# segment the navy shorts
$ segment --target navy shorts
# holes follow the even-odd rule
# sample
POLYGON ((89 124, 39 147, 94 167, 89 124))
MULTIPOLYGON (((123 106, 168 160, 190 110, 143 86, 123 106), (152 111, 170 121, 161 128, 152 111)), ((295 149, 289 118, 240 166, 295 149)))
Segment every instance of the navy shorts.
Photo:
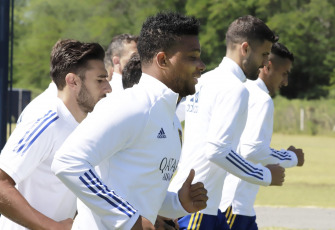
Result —
POLYGON ((222 210, 218 210, 218 212, 217 216, 213 215, 209 215, 198 212, 191 215, 185 216, 179 219, 178 224, 179 222, 180 230, 210 230, 229 230, 229 228, 227 224, 226 219, 224 215, 221 211, 222 210))
POLYGON ((227 208, 226 212, 223 213, 231 230, 258 230, 258 227, 256 221, 256 216, 246 216, 234 214, 232 212, 232 208, 231 206, 227 208))

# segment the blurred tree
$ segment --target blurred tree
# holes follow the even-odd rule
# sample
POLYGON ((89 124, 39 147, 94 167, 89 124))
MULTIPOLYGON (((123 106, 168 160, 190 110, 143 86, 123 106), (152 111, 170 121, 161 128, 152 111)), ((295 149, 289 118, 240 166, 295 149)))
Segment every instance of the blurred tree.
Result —
POLYGON ((329 87, 330 83, 335 83, 335 63, 334 44, 331 38, 334 36, 335 8, 334 0, 329 1, 319 0, 293 0, 289 1, 273 0, 249 0, 243 1, 227 0, 223 1, 211 0, 189 0, 186 5, 187 12, 199 18, 202 23, 202 31, 200 38, 203 53, 202 56, 207 66, 207 71, 217 66, 225 54, 225 33, 230 23, 239 16, 250 14, 260 18, 280 37, 280 42, 284 44, 295 54, 296 60, 293 67, 289 86, 281 90, 282 95, 291 98, 300 98, 315 99, 328 96, 329 90, 334 88, 329 87))
POLYGON ((163 9, 177 10, 178 6, 184 8, 185 1, 171 0, 166 1, 154 0, 149 4, 143 0, 134 1, 128 0, 83 0, 79 1, 75 0, 59 0, 55 1, 51 0, 15 0, 15 36, 14 59, 14 77, 13 81, 14 87, 25 88, 32 90, 37 93, 46 88, 50 81, 49 72, 49 57, 51 49, 57 40, 61 39, 70 38, 88 42, 97 42, 106 48, 114 35, 126 33, 138 34, 142 24, 146 17, 153 14, 163 9))
MULTIPOLYGON (((317 99, 321 97, 327 97, 329 92, 330 77, 334 67, 334 45, 331 38, 334 36, 335 6, 328 1, 318 0, 296 0, 283 3, 283 1, 277 1, 275 8, 277 10, 268 16, 268 24, 280 37, 279 41, 287 46, 295 54, 295 62, 293 67, 289 85, 281 90, 282 95, 291 98, 298 98, 317 99)), ((259 11, 263 14, 273 10, 270 4, 275 1, 264 0, 263 4, 259 11), (267 6, 266 1, 271 3, 267 6)))
POLYGON ((335 0, 293 0, 289 1, 273 0, 168 0, 163 1, 159 0, 80 0, 15 0, 15 32, 14 55, 14 87, 28 88, 39 92, 46 88, 50 80, 49 75, 49 54, 54 43, 60 38, 71 38, 83 41, 95 41, 106 47, 114 35, 122 33, 138 34, 144 19, 162 10, 176 11, 197 17, 201 23, 200 41, 202 48, 202 57, 207 66, 206 71, 213 69, 220 63, 225 53, 225 33, 230 23, 239 16, 250 14, 258 17, 268 24, 280 37, 279 41, 286 45, 295 55, 296 60, 292 70, 291 80, 289 86, 281 90, 282 95, 291 98, 305 98, 312 99, 330 96, 335 98, 335 86, 331 85, 335 83, 335 44, 331 41, 334 36, 335 8, 335 0))

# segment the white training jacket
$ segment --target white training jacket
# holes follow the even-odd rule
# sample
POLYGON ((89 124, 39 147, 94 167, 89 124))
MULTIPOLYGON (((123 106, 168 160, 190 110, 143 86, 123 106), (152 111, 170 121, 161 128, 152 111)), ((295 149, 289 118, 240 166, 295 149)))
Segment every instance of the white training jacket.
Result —
MULTIPOLYGON (((76 197, 54 174, 51 170, 51 164, 55 153, 70 133, 77 127, 78 123, 64 104, 56 95, 56 91, 49 87, 46 91, 28 105, 19 120, 20 120, 7 142, 0 155, 0 168, 4 171, 15 181, 17 189, 32 207, 53 220, 58 221, 74 217, 76 210, 76 197)), ((22 230, 27 228, 19 225, 3 216, 0 216, 0 230, 22 230)), ((49 86, 54 87, 53 83, 49 86)))
POLYGON ((248 92, 242 83, 246 78, 241 68, 231 59, 225 57, 219 66, 215 69, 203 75, 196 86, 196 91, 195 95, 186 97, 186 113, 184 133, 185 133, 182 154, 177 173, 171 183, 168 191, 177 191, 187 176, 191 168, 195 169, 195 175, 194 182, 203 182, 208 192, 207 208, 200 212, 211 215, 217 215, 219 205, 221 198, 223 184, 227 171, 232 173, 250 182, 265 186, 271 184, 271 174, 268 168, 245 161, 242 157, 235 153, 240 137, 244 128, 247 117, 248 92))
MULTIPOLYGON (((249 92, 248 115, 247 122, 238 147, 238 153, 242 155, 245 159, 249 160, 255 163, 260 163, 263 165, 279 163, 284 168, 297 166, 297 158, 294 152, 282 149, 283 150, 277 150, 270 148, 271 139, 273 131, 273 118, 274 106, 268 90, 262 79, 259 78, 255 81, 248 80, 245 85, 249 92)), ((259 187, 258 185, 252 184, 242 180, 231 174, 228 174, 225 181, 222 193, 222 199, 220 205, 220 209, 224 212, 231 204, 232 206, 234 215, 235 214, 247 216, 256 216, 253 207, 259 187)))
MULTIPOLYGON (((112 93, 113 93, 117 92, 122 91, 124 90, 122 80, 122 75, 118 73, 114 72, 113 73, 112 78, 110 82, 109 82, 112 89, 112 93)), ((107 95, 111 95, 109 94, 111 93, 107 94, 107 95)))
POLYGON ((182 208, 177 194, 171 192, 167 193, 167 189, 172 176, 178 165, 181 149, 181 141, 178 128, 180 124, 175 113, 178 95, 161 82, 153 77, 143 73, 139 83, 133 87, 111 95, 98 102, 93 111, 77 128, 56 154, 53 164, 52 169, 61 180, 77 195, 82 202, 78 207, 78 215, 74 222, 73 229, 131 229, 140 214, 154 224, 158 214, 172 218, 176 218, 189 214, 182 208), (94 166, 101 166, 101 178, 95 173, 94 166))

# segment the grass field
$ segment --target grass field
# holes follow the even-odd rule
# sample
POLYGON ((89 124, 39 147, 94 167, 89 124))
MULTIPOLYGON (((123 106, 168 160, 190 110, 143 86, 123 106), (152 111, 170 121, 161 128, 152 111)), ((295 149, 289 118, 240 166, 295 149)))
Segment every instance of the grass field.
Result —
POLYGON ((256 205, 289 206, 311 206, 335 208, 335 138, 324 136, 283 135, 281 134, 274 134, 272 140, 272 147, 277 149, 286 148, 290 145, 304 149, 305 157, 305 165, 302 167, 298 167, 286 169, 286 173, 285 184, 281 187, 261 187, 256 200, 256 205))

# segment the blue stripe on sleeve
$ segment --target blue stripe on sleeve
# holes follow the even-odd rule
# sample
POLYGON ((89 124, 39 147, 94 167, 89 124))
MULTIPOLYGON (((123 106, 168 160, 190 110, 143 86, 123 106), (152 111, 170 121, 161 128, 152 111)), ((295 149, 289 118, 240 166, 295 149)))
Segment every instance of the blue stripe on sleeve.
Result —
POLYGON ((45 125, 35 136, 29 143, 25 149, 22 153, 23 155, 27 150, 34 142, 43 132, 49 125, 56 121, 59 117, 58 116, 54 118, 45 125))
POLYGON ((262 176, 263 174, 262 175, 263 171, 263 170, 252 166, 252 165, 239 155, 232 150, 231 149, 231 153, 229 153, 233 156, 234 156, 239 159, 239 161, 243 162, 243 164, 250 167, 251 168, 252 168, 251 172, 252 170, 257 171, 261 173, 262 176))
POLYGON ((105 190, 109 193, 113 194, 112 198, 116 200, 116 201, 120 203, 127 209, 134 214, 137 210, 132 207, 128 202, 124 200, 120 197, 113 191, 110 191, 107 186, 102 183, 99 179, 93 172, 92 170, 89 170, 90 174, 94 177, 95 181, 97 181, 99 183, 100 187, 103 186, 105 190))
POLYGON ((292 160, 292 158, 290 157, 281 157, 273 154, 269 154, 272 156, 280 160, 292 160))
POLYGON ((15 152, 20 153, 23 148, 25 148, 25 149, 22 153, 22 154, 27 151, 27 150, 48 126, 58 119, 60 117, 58 117, 56 112, 54 112, 51 114, 49 113, 53 112, 51 110, 41 118, 37 120, 34 124, 32 128, 37 125, 37 126, 29 135, 29 131, 25 133, 24 137, 19 141, 17 145, 14 149, 15 152), (41 129, 38 133, 37 131, 41 128, 41 129), (37 132, 37 133, 34 137, 33 135, 37 132), (32 137, 32 139, 29 143, 29 141, 32 137))
POLYGON ((256 168, 252 166, 240 157, 235 153, 233 152, 235 154, 229 153, 228 155, 235 160, 235 162, 240 164, 241 167, 243 167, 251 173, 257 174, 261 176, 263 176, 263 172, 262 169, 256 168))
POLYGON ((263 176, 262 172, 253 171, 245 165, 236 159, 236 157, 230 153, 229 153, 226 158, 226 159, 242 171, 248 175, 254 177, 258 179, 263 180, 263 176))
POLYGON ((229 161, 238 168, 242 171, 248 175, 252 176, 261 180, 262 180, 264 179, 258 176, 254 175, 253 175, 247 172, 243 169, 230 159, 227 157, 228 162, 229 161))
MULTIPOLYGON (((23 142, 26 137, 30 132, 30 131, 29 129, 19 141, 17 145, 13 150, 13 152, 14 152, 18 151, 15 149, 19 148, 19 145, 23 142)), ((49 110, 48 113, 45 114, 42 118, 38 118, 34 124, 31 126, 33 127, 42 119, 49 115, 52 111, 53 110, 49 110)))
POLYGON ((287 151, 283 152, 270 148, 272 152, 272 154, 269 154, 272 156, 279 159, 280 160, 292 160, 291 155, 287 152, 285 152, 287 151))
POLYGON ((89 172, 93 177, 93 178, 86 172, 85 171, 84 176, 80 176, 79 179, 85 184, 87 188, 93 192, 96 195, 103 199, 117 209, 128 216, 129 217, 131 217, 137 210, 133 208, 130 204, 117 195, 114 191, 109 191, 106 186, 102 184, 92 171, 93 170, 89 170, 89 172))

